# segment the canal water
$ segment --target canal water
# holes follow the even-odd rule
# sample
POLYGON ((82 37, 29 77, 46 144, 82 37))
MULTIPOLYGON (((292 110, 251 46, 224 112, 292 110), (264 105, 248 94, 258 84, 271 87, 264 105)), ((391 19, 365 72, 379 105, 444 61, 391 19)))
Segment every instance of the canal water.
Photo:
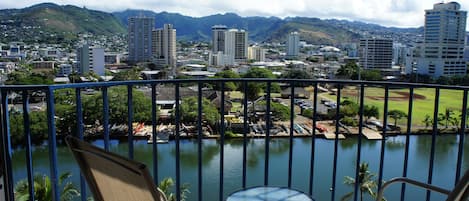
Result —
MULTIPOLYGON (((457 135, 437 136, 434 165, 433 184, 450 189, 454 186, 459 140, 457 135)), ((313 197, 317 200, 330 200, 331 196, 334 144, 334 140, 316 139, 314 155, 314 176, 313 197)), ((202 145, 203 183, 202 188, 203 200, 217 200, 219 191, 219 168, 220 150, 219 141, 211 139, 204 139, 202 145)), ((223 191, 225 197, 242 187, 242 159, 243 141, 238 139, 225 140, 224 184, 223 191)), ((350 176, 354 177, 357 154, 357 138, 349 138, 338 142, 338 155, 336 189, 336 200, 340 200, 342 196, 353 190, 353 186, 344 185, 344 176, 350 176)), ((308 138, 294 138, 293 155, 292 188, 309 193, 309 187, 311 148, 312 140, 308 138)), ((423 182, 427 181, 430 154, 431 136, 411 136, 409 145, 408 176, 423 182)), ((289 139, 271 139, 270 145, 269 168, 269 185, 276 186, 287 186, 288 174, 289 139)), ((188 200, 197 200, 197 163, 197 140, 182 140, 180 145, 181 151, 181 183, 188 183, 190 192, 188 200)), ((247 143, 247 186, 258 186, 264 184, 264 163, 265 139, 250 139, 247 143)), ((402 175, 404 162, 405 136, 388 137, 385 143, 384 174, 384 180, 402 175)), ((175 144, 173 140, 167 144, 158 144, 159 179, 166 177, 175 177, 175 144)), ((378 180, 381 141, 373 141, 363 140, 361 150, 361 161, 369 163, 370 172, 375 173, 378 180)), ((79 189, 79 169, 66 146, 58 146, 59 173, 71 170, 73 176, 72 180, 79 189)), ((33 156, 34 173, 49 174, 49 165, 48 148, 44 147, 34 147, 33 156)), ((152 173, 152 146, 145 141, 136 141, 134 147, 135 159, 148 165, 152 173)), ((26 178, 25 149, 16 149, 13 154, 13 165, 14 177, 16 181, 26 178)), ((424 200, 426 191, 408 185, 405 196, 407 200, 424 200)), ((127 156, 128 142, 112 141, 110 147, 111 151, 127 156)), ((401 185, 394 185, 387 189, 385 196, 388 200, 399 200, 401 185)), ((469 143, 467 139, 464 146, 463 165, 463 170, 469 169, 469 143)), ((432 200, 444 200, 443 196, 432 192, 432 200)), ((94 141, 95 145, 102 146, 103 141, 94 141)), ((369 196, 365 195, 365 200, 372 200, 369 196)))

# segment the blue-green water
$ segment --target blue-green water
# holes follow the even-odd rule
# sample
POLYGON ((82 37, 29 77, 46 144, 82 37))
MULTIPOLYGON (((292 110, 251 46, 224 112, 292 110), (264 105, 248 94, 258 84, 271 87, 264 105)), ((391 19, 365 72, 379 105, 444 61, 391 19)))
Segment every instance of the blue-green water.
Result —
MULTIPOLYGON (((433 180, 433 184, 450 189, 454 184, 459 141, 456 135, 437 136, 433 180)), ((334 144, 332 140, 317 139, 315 149, 314 178, 313 197, 317 200, 331 200, 330 190, 332 179, 334 144)), ((217 200, 219 189, 219 169, 220 149, 218 140, 203 140, 203 190, 203 200, 217 200)), ((224 197, 241 188, 242 184, 242 160, 243 140, 226 140, 224 148, 224 197)), ((294 138, 293 143, 293 162, 292 187, 305 192, 309 192, 309 179, 311 151, 311 138, 294 138)), ((408 165, 408 177, 426 182, 429 166, 431 136, 411 136, 408 165)), ((354 176, 357 153, 357 138, 339 141, 338 153, 336 200, 340 200, 341 196, 353 190, 353 187, 343 185, 344 176, 354 176)), ((288 170, 289 139, 272 139, 270 145, 269 168, 269 185, 282 186, 287 186, 288 170)), ((190 184, 190 191, 189 200, 197 200, 197 140, 182 140, 181 145, 181 182, 190 184)), ((247 186, 263 185, 264 173, 264 161, 265 139, 251 139, 247 145, 247 186)), ((405 136, 390 137, 386 140, 384 164, 384 180, 403 175, 405 136)), ((168 144, 158 144, 159 178, 168 177, 175 177, 175 145, 173 141, 168 144)), ((362 141, 361 160, 370 163, 370 172, 378 173, 381 145, 381 141, 369 141, 362 141)), ((73 181, 79 186, 78 168, 66 147, 58 146, 59 173, 67 170, 73 173, 73 181)), ((36 173, 49 174, 49 160, 47 147, 35 147, 33 154, 33 166, 36 173)), ((19 180, 26 177, 25 150, 18 149, 13 152, 13 161, 14 179, 19 180)), ((152 146, 143 141, 136 141, 135 146, 135 159, 149 165, 152 172, 152 146)), ((406 193, 406 200, 424 200, 426 191, 408 186, 406 193)), ((127 156, 128 142, 112 141, 110 149, 114 152, 127 156)), ((397 200, 400 196, 400 185, 394 185, 387 189, 385 196, 389 200, 397 200)), ((466 139, 464 148, 463 163, 463 170, 469 169, 469 143, 466 139)), ((443 196, 432 192, 432 200, 443 200, 443 196)), ((102 145, 102 141, 94 141, 98 145, 102 145)))

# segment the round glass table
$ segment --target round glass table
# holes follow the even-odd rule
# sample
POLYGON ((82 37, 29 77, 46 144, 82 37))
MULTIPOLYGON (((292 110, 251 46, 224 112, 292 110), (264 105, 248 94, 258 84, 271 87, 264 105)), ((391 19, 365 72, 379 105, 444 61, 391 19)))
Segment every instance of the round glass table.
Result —
POLYGON ((232 193, 227 199, 226 201, 313 201, 313 199, 304 193, 299 191, 284 187, 275 187, 262 186, 256 187, 249 188, 232 193))

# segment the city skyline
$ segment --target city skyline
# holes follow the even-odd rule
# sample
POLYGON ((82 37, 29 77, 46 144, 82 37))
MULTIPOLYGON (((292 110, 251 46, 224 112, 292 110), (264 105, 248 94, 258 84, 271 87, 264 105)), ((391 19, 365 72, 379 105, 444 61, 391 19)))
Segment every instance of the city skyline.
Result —
MULTIPOLYGON (((422 1, 414 0, 366 0, 354 1, 351 5, 348 1, 342 0, 315 0, 317 1, 305 0, 283 1, 277 0, 271 1, 261 0, 253 2, 227 1, 210 1, 202 0, 170 2, 172 1, 155 1, 141 0, 137 1, 123 0, 115 0, 111 3, 107 1, 88 1, 86 2, 74 0, 53 0, 48 2, 55 3, 61 5, 71 5, 109 12, 113 12, 122 11, 128 9, 137 9, 150 10, 156 12, 160 12, 165 11, 195 17, 201 17, 215 14, 234 13, 244 17, 251 16, 259 16, 268 17, 272 16, 281 18, 298 16, 303 17, 316 17, 324 19, 341 19, 373 23, 389 27, 419 27, 424 25, 424 10, 431 9, 434 4, 442 1, 426 0, 422 1)), ((17 8, 22 8, 31 6, 38 3, 42 3, 45 1, 39 0, 28 1, 22 0, 16 1, 4 1, 0 2, 0 9, 17 8)), ((461 10, 469 10, 469 1, 457 1, 461 6, 461 10)), ((469 31, 469 22, 465 29, 469 31)))

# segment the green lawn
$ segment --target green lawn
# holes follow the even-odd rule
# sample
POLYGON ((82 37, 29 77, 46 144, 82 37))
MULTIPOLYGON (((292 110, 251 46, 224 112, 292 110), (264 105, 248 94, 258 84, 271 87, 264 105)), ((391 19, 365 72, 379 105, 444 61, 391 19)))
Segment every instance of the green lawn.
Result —
MULTIPOLYGON (((433 119, 433 112, 435 97, 435 89, 419 88, 414 90, 414 98, 412 116, 412 125, 422 126, 424 125, 423 120, 428 113, 433 119), (425 97, 422 99, 418 99, 418 95, 425 97)), ((440 90, 439 113, 444 113, 447 107, 455 111, 455 116, 459 116, 462 106, 462 101, 463 91, 453 90, 440 90)), ((388 111, 396 109, 407 113, 408 109, 408 99, 406 96, 398 93, 409 93, 409 89, 390 89, 389 94, 388 111)), ((380 119, 382 119, 384 108, 384 88, 365 88, 365 105, 376 105, 380 110, 380 119)), ((352 88, 347 88, 342 91, 342 96, 353 100, 357 100, 357 91, 352 88)), ((337 96, 324 93, 320 95, 335 100, 337 96)), ((406 124, 407 119, 403 119, 398 122, 401 126, 406 124)), ((392 118, 387 120, 392 123, 392 118)))

